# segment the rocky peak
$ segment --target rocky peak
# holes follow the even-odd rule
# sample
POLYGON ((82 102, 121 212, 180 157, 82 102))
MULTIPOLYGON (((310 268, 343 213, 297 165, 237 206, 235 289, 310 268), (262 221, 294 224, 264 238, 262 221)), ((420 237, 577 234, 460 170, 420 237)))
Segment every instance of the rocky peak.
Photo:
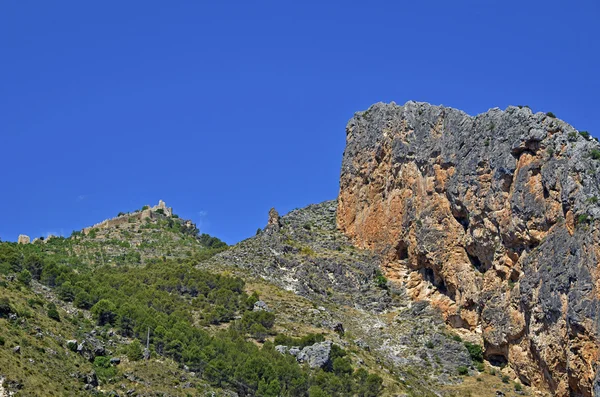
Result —
POLYGON ((267 229, 273 229, 277 230, 281 227, 280 216, 278 212, 275 208, 271 208, 269 212, 269 217, 267 225, 267 229))
POLYGON ((600 392, 600 375, 598 371, 598 269, 599 249, 600 146, 596 141, 550 114, 534 113, 527 107, 509 107, 504 111, 496 108, 474 117, 455 109, 408 101, 404 106, 379 103, 355 115, 347 125, 347 145, 343 157, 337 218, 338 227, 359 247, 374 249, 384 255, 384 271, 389 278, 407 286, 413 298, 429 300, 440 309, 449 324, 480 338, 484 342, 486 358, 493 362, 508 362, 519 380, 562 396, 573 395, 590 396, 600 392))
POLYGON ((30 242, 30 237, 22 234, 18 236, 18 244, 29 244, 30 242))

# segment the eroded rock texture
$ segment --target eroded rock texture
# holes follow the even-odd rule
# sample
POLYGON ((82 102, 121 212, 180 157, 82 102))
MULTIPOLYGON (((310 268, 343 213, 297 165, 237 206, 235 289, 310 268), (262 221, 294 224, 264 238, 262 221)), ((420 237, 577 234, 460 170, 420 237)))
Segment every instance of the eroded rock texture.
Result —
POLYGON ((598 370, 599 286, 598 261, 600 257, 599 206, 600 145, 564 122, 541 113, 534 114, 527 108, 509 107, 505 112, 495 108, 474 118, 458 110, 423 103, 409 102, 403 106, 381 103, 355 115, 347 125, 347 144, 343 159, 337 217, 338 226, 358 247, 373 249, 384 254, 384 270, 390 278, 405 284, 414 299, 427 299, 440 308, 449 324, 482 338, 487 359, 493 362, 508 362, 522 381, 561 396, 600 396, 600 376, 598 370))

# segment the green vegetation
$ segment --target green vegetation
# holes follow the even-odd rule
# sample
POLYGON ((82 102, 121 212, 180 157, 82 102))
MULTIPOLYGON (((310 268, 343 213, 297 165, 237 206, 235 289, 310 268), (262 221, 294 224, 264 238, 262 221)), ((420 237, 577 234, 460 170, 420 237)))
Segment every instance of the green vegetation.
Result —
MULTIPOLYGON (((19 284, 28 285, 34 280, 52 288, 56 296, 80 309, 91 311, 93 323, 81 317, 65 317, 53 303, 47 304, 45 309, 32 297, 27 304, 35 310, 45 310, 48 320, 64 326, 74 326, 85 332, 95 329, 101 336, 113 328, 120 336, 133 339, 123 350, 132 365, 143 358, 143 344, 150 329, 150 354, 187 366, 212 387, 233 389, 241 396, 304 396, 308 395, 337 396, 378 396, 383 388, 382 378, 363 369, 355 370, 347 353, 336 345, 332 346, 331 361, 325 368, 311 369, 298 363, 293 356, 280 354, 275 348, 275 343, 305 346, 324 340, 324 335, 310 334, 297 339, 274 332, 275 314, 267 311, 252 311, 253 305, 259 298, 256 293, 247 296, 243 279, 208 272, 194 268, 197 257, 208 257, 226 248, 226 243, 203 233, 198 239, 200 246, 188 259, 154 258, 142 263, 136 260, 124 262, 135 266, 112 265, 106 264, 107 246, 123 248, 128 256, 136 252, 122 245, 103 245, 97 256, 85 258, 94 244, 87 244, 83 250, 71 239, 57 238, 40 245, 28 244, 0 243, 0 268, 6 273, 16 273, 19 284)), ((109 356, 97 356, 92 365, 102 387, 116 387, 123 378, 122 367, 111 365, 109 356)), ((0 298, 0 318, 8 317, 15 309, 7 297, 0 298)), ((25 318, 32 315, 31 309, 20 308, 20 315, 25 318)), ((72 342, 62 347, 75 352, 78 344, 72 342)), ((87 242, 90 234, 79 241, 87 242)))
POLYGON ((516 382, 515 381, 514 387, 515 391, 519 392, 522 391, 522 385, 520 383, 516 382))
POLYGON ((482 363, 483 361, 483 350, 481 346, 479 345, 468 342, 465 342, 464 344, 468 351, 471 358, 474 362, 478 362, 482 363))
POLYGON ((547 112, 546 115, 547 116, 551 118, 556 118, 555 114, 551 112, 547 112))
POLYGON ((572 131, 568 133, 567 137, 569 141, 576 141, 577 139, 577 132, 573 131, 572 131))
POLYGON ((457 369, 459 375, 463 376, 468 375, 468 368, 465 366, 459 366, 457 369))
POLYGON ((577 218, 577 224, 585 224, 590 222, 591 220, 589 216, 590 215, 584 214, 579 214, 577 218))
POLYGON ((60 321, 60 316, 54 303, 50 302, 47 306, 48 309, 47 312, 48 317, 56 321, 60 321))
POLYGON ((579 131, 579 135, 580 135, 586 139, 589 139, 590 137, 590 133, 587 131, 579 131))
POLYGON ((592 159, 596 160, 600 160, 600 150, 598 149, 592 149, 591 151, 590 149, 589 155, 592 159))
POLYGON ((375 282, 377 285, 379 287, 383 289, 387 289, 387 285, 388 281, 381 271, 377 270, 375 274, 375 282))

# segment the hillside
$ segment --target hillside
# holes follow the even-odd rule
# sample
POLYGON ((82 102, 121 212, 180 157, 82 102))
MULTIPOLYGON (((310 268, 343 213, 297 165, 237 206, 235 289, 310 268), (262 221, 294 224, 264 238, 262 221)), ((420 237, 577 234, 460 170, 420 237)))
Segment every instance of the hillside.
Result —
POLYGON ((497 389, 511 396, 516 386, 502 382, 500 370, 489 369, 478 357, 477 346, 461 341, 460 336, 449 331, 439 313, 425 302, 412 303, 403 287, 389 283, 379 270, 380 258, 371 252, 354 248, 348 239, 336 230, 336 202, 328 202, 296 210, 281 218, 272 210, 268 225, 255 236, 229 248, 213 236, 201 235, 189 222, 156 207, 125 214, 86 229, 67 238, 56 237, 27 244, 0 242, 0 330, 0 374, 4 395, 32 396, 97 395, 178 396, 198 395, 313 396, 367 396, 493 395, 497 389))

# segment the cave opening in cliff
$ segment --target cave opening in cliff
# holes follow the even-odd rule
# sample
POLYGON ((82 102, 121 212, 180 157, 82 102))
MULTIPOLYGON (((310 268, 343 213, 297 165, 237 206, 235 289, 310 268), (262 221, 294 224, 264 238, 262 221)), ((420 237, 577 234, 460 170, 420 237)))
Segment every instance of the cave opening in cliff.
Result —
POLYGON ((396 250, 397 258, 400 260, 404 260, 408 259, 408 247, 406 243, 404 241, 400 240, 396 246, 396 250))
POLYGON ((422 274, 424 279, 429 282, 437 288, 439 292, 445 295, 448 295, 448 291, 447 287, 444 282, 440 277, 436 277, 434 272, 433 269, 429 268, 423 268, 422 270, 422 274))
POLYGON ((507 359, 504 355, 500 354, 493 354, 488 356, 487 355, 487 359, 492 366, 501 367, 501 368, 505 367, 508 363, 507 359))

